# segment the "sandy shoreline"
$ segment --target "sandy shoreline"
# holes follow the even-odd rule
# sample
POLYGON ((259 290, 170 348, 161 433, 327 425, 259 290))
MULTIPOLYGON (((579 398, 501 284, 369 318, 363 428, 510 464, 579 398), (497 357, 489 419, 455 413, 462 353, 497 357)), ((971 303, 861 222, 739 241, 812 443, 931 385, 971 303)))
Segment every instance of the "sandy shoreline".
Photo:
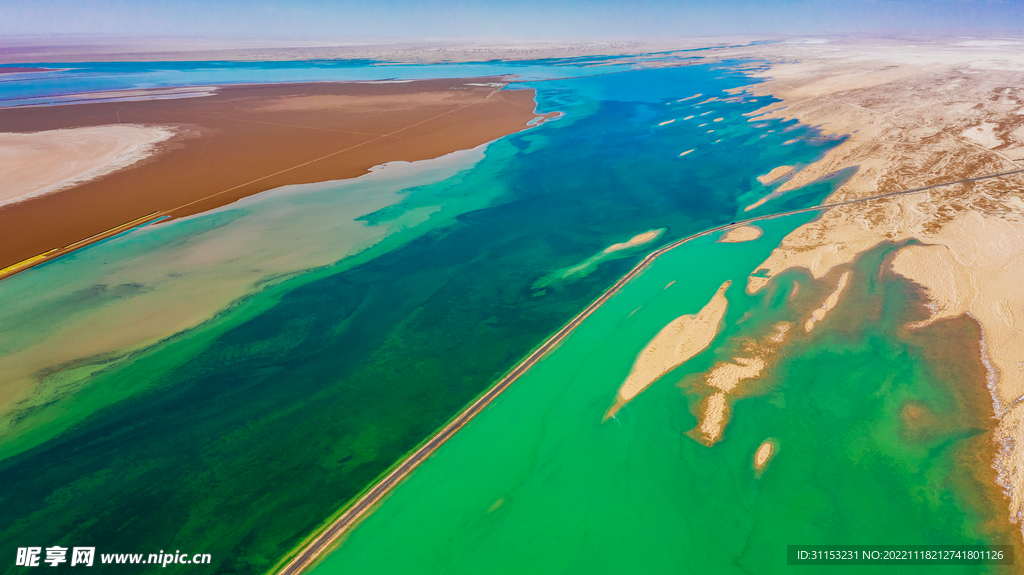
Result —
MULTIPOLYGON (((890 39, 811 46, 793 45, 762 48, 758 53, 774 62, 768 69, 756 73, 767 81, 752 88, 754 94, 770 94, 781 99, 750 119, 790 118, 821 127, 827 137, 844 135, 848 138, 815 163, 799 171, 775 191, 779 194, 854 165, 858 171, 825 202, 834 202, 1020 168, 1013 159, 1024 156, 1024 94, 1009 87, 1024 83, 1024 49, 958 46, 935 41, 912 45, 890 39)), ((1024 296, 1018 288, 1024 272, 1024 177, 1017 175, 834 208, 790 234, 759 268, 767 271, 768 278, 750 277, 747 292, 757 292, 774 276, 792 267, 806 267, 817 280, 883 242, 904 242, 913 238, 926 244, 905 246, 893 260, 894 271, 923 286, 931 300, 933 318, 911 330, 942 318, 969 316, 980 324, 982 359, 987 368, 993 415, 1000 421, 992 438, 1000 453, 992 463, 1007 499, 1008 519, 1024 528, 1024 447, 1024 378, 1018 365, 1024 354, 1024 296)), ((813 327, 814 317, 804 327, 813 327)))
POLYGON ((175 136, 160 143, 160 153, 148 160, 64 190, 0 207, 0 269, 158 211, 176 218, 212 209, 243 197, 285 185, 343 179, 363 175, 372 167, 390 161, 413 161, 434 158, 456 150, 469 149, 521 129, 536 118, 532 90, 501 91, 477 84, 497 79, 481 78, 377 84, 361 83, 331 83, 224 87, 203 98, 165 99, 43 107, 0 109, 0 120, 6 132, 23 133, 132 124, 174 130, 175 136))

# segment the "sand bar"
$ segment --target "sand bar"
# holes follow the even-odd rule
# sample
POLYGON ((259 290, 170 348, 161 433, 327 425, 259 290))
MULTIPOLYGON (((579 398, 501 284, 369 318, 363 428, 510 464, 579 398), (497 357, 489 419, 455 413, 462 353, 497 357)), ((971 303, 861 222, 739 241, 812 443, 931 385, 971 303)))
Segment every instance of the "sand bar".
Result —
POLYGON ((655 240, 664 233, 665 228, 658 228, 660 229, 651 230, 635 236, 626 242, 614 244, 605 249, 603 253, 611 253, 636 247, 649 243, 655 240))
POLYGON ((699 312, 678 317, 663 328, 639 354, 629 375, 620 388, 614 405, 605 416, 610 417, 623 405, 632 399, 659 378, 693 357, 708 347, 718 333, 721 322, 724 317, 728 303, 725 293, 732 282, 725 281, 711 299, 699 312))
POLYGON ((290 184, 319 182, 360 176, 374 166, 390 161, 417 161, 476 146, 521 129, 534 119, 533 91, 467 87, 466 83, 495 82, 497 78, 380 83, 328 83, 224 87, 205 97, 0 109, 0 122, 6 132, 26 133, 127 123, 137 126, 157 126, 173 130, 176 135, 160 144, 165 150, 148 160, 55 193, 37 196, 0 208, 0 269, 157 211, 178 218, 205 211, 249 195, 290 184))
POLYGON ((763 231, 760 227, 753 225, 747 225, 731 229, 724 233, 718 241, 724 243, 739 243, 756 240, 762 236, 763 231))
POLYGON ((828 312, 832 310, 838 303, 840 297, 847 285, 851 271, 846 271, 841 275, 836 289, 826 298, 821 307, 814 310, 809 318, 805 322, 804 327, 806 332, 810 332, 814 327, 816 323, 824 319, 828 312))
POLYGON ((757 177, 757 180, 762 184, 767 185, 791 174, 794 169, 794 166, 783 165, 785 166, 779 166, 773 169, 766 174, 757 177))

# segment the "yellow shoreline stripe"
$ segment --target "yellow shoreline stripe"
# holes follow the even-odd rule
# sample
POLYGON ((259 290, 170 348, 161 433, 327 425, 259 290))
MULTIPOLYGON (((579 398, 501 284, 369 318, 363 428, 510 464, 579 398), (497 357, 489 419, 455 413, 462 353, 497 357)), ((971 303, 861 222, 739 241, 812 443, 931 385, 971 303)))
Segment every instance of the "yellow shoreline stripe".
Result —
POLYGON ((55 248, 43 253, 26 259, 4 268, 0 269, 0 278, 5 278, 44 262, 87 245, 131 229, 154 219, 162 213, 157 211, 111 228, 78 241, 61 248, 55 248))

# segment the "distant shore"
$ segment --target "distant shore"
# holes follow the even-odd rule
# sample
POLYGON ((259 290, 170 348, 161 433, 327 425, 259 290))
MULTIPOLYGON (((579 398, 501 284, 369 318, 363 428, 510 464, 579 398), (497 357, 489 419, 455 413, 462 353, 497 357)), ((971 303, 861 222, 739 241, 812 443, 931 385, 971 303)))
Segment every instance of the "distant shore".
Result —
POLYGON ((13 66, 9 67, 0 67, 0 75, 4 74, 23 73, 32 73, 52 71, 56 69, 39 67, 30 67, 13 66))

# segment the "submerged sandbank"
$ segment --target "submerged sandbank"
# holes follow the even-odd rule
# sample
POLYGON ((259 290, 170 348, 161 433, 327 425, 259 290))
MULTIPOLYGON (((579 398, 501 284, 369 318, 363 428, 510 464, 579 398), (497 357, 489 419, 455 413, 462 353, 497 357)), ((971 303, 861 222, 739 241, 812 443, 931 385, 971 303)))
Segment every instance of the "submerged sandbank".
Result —
POLYGON ((661 236, 667 230, 664 228, 658 228, 634 236, 627 241, 614 244, 580 262, 564 268, 558 269, 537 280, 533 285, 533 289, 541 289, 564 281, 580 279, 588 275, 596 269, 602 262, 615 258, 629 256, 629 251, 652 242, 661 236))
POLYGON ((812 331, 816 323, 824 319, 827 313, 833 309, 838 303, 839 299, 847 284, 851 271, 846 271, 840 277, 836 289, 830 294, 819 308, 815 309, 805 323, 804 328, 806 332, 812 331))
POLYGON ((649 243, 655 240, 663 234, 665 230, 663 227, 659 229, 653 230, 636 235, 626 242, 614 244, 605 249, 603 253, 611 253, 636 247, 649 243))
POLYGON ((719 362, 703 376, 703 384, 712 389, 712 394, 705 399, 698 428, 690 433, 693 438, 706 445, 711 446, 720 440, 728 419, 729 404, 728 397, 736 391, 744 381, 759 378, 767 367, 769 358, 774 355, 785 342, 792 326, 789 322, 780 322, 773 325, 771 331, 765 336, 757 340, 741 340, 743 354, 734 357, 729 361, 719 362))

